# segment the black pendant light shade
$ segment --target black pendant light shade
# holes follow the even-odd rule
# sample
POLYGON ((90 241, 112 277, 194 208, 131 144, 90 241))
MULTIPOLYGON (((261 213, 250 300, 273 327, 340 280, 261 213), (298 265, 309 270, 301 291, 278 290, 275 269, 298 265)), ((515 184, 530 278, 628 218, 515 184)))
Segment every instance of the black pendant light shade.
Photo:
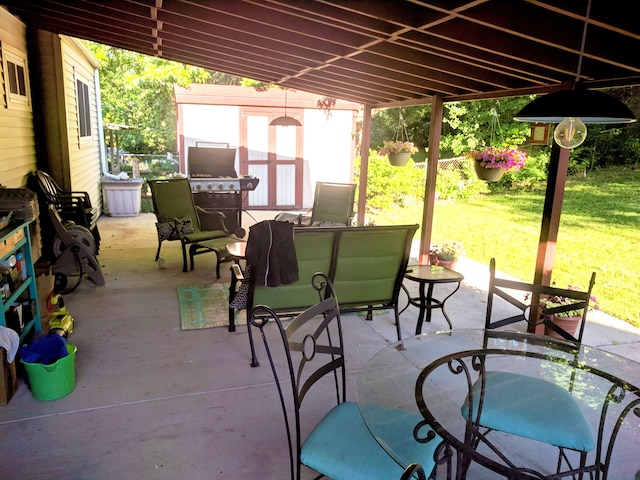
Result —
POLYGON ((518 121, 537 123, 560 123, 567 117, 580 118, 584 124, 616 124, 631 123, 636 121, 634 114, 626 105, 617 99, 600 91, 581 89, 556 91, 537 98, 519 111, 513 118, 518 121))

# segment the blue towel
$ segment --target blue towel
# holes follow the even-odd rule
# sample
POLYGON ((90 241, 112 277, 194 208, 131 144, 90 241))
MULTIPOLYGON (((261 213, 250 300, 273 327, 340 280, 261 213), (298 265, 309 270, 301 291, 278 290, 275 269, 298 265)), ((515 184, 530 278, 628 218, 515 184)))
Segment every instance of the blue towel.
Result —
POLYGON ((68 354, 66 346, 66 339, 61 336, 53 334, 38 339, 28 345, 23 345, 19 350, 19 355, 24 362, 31 363, 38 363, 48 365, 54 363, 68 354))

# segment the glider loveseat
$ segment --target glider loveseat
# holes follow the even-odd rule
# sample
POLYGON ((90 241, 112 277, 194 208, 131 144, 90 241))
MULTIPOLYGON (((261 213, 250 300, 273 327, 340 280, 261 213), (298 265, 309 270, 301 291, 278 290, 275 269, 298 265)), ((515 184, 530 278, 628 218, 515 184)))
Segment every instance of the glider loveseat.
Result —
MULTIPOLYGON (((397 337, 401 341, 401 333, 399 319, 398 298, 409 259, 411 244, 418 225, 355 227, 340 226, 324 227, 295 227, 294 240, 300 279, 294 283, 272 287, 256 285, 251 279, 245 280, 238 265, 233 265, 230 287, 230 306, 238 290, 238 282, 247 282, 248 288, 245 308, 248 312, 254 305, 267 305, 280 315, 295 315, 318 302, 317 293, 310 285, 310 280, 316 272, 325 273, 332 281, 342 313, 366 311, 370 320, 373 310, 394 309, 397 337)), ((235 308, 229 308, 229 331, 235 331, 235 308)), ((251 340, 252 364, 257 363, 251 340)))

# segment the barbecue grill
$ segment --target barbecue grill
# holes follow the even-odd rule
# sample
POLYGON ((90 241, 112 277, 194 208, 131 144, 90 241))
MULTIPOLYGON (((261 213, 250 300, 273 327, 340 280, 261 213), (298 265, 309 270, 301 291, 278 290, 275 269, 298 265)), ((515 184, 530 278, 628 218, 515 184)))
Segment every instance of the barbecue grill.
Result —
MULTIPOLYGON (((229 231, 234 232, 241 225, 243 192, 254 191, 260 180, 250 176, 238 176, 234 167, 236 152, 236 148, 188 147, 188 166, 189 180, 195 204, 200 207, 209 210, 215 210, 224 213, 226 217, 225 223, 229 231)), ((202 216, 201 221, 203 230, 215 229, 215 222, 211 225, 207 224, 207 216, 202 216)))

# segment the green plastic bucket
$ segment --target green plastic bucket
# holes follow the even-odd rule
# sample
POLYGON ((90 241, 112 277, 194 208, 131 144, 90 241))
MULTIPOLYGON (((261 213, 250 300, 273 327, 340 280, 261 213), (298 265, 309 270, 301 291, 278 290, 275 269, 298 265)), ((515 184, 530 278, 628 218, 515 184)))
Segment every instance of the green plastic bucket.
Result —
POLYGON ((47 365, 40 363, 32 363, 21 361, 25 368, 29 381, 32 394, 37 400, 44 401, 54 400, 65 396, 71 392, 75 386, 75 354, 77 349, 75 345, 67 343, 66 346, 68 355, 51 364, 47 365))

